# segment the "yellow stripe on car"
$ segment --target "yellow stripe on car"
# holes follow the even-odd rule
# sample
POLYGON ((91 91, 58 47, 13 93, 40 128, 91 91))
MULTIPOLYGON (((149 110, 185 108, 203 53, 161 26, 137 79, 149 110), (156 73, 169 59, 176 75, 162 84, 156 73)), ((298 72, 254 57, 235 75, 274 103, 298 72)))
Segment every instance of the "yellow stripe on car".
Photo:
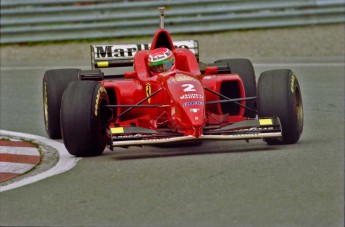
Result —
POLYGON ((113 134, 117 134, 124 133, 124 128, 122 127, 118 127, 114 128, 111 128, 111 133, 113 134))
POLYGON ((108 67, 109 66, 109 62, 105 61, 103 62, 97 62, 97 67, 101 68, 104 67, 108 67))
POLYGON ((272 119, 259 119, 260 126, 273 125, 272 119))

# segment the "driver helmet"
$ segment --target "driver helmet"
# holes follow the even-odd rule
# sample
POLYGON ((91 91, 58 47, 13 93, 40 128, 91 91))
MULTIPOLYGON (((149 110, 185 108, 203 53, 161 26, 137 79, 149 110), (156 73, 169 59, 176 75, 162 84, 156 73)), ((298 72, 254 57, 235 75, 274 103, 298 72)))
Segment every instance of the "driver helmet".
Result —
POLYGON ((172 51, 167 48, 158 48, 151 51, 150 52, 148 58, 148 66, 152 76, 165 72, 170 71, 175 69, 175 59, 173 54, 172 51))

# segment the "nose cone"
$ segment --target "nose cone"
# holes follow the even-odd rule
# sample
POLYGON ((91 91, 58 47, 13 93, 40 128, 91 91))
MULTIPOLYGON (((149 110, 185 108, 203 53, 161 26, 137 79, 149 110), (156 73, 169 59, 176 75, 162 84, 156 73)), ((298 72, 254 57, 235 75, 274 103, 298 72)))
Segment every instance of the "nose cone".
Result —
POLYGON ((195 94, 195 98, 186 99, 190 101, 187 101, 183 103, 183 107, 185 114, 186 121, 188 130, 186 132, 187 135, 191 135, 195 137, 199 137, 203 134, 202 133, 205 122, 205 105, 204 96, 201 94, 195 94))
POLYGON ((189 107, 185 107, 186 113, 187 116, 193 126, 197 127, 202 125, 204 121, 204 102, 202 101, 190 101, 192 102, 187 102, 183 105, 192 105, 189 107))
POLYGON ((172 117, 172 122, 175 128, 177 128, 179 132, 182 132, 186 135, 191 135, 198 138, 202 134, 203 128, 206 122, 205 115, 205 98, 204 89, 200 81, 194 77, 190 75, 178 73, 178 74, 169 77, 166 81, 166 86, 173 102, 173 106, 171 115, 172 117))
POLYGON ((193 127, 191 128, 186 131, 186 135, 190 135, 196 138, 199 138, 203 133, 203 127, 193 127))

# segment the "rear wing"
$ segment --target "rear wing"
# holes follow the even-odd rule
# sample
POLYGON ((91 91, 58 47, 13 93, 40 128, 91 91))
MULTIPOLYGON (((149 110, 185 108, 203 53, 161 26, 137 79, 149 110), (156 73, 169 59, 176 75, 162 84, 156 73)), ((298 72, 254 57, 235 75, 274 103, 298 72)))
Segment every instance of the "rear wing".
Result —
MULTIPOLYGON (((120 67, 129 66, 133 65, 134 56, 138 51, 145 50, 149 50, 152 44, 143 43, 145 44, 137 44, 115 45, 91 45, 91 61, 92 69, 97 68, 120 67)), ((196 57, 199 61, 199 55, 198 42, 195 40, 190 40, 188 41, 179 41, 173 42, 175 48, 185 48, 191 50, 196 57)))

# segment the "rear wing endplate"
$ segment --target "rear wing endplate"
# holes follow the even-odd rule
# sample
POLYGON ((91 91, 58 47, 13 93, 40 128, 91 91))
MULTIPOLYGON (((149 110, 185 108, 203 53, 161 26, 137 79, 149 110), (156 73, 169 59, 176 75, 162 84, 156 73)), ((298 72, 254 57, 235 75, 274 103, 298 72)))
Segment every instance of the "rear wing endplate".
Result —
MULTIPOLYGON (((141 44, 136 44, 114 45, 91 45, 91 62, 92 68, 100 68, 117 67, 132 66, 133 64, 134 56, 138 51, 145 50, 149 50, 152 44, 143 43, 141 44)), ((179 41, 173 42, 175 48, 184 48, 188 49, 193 52, 197 59, 199 59, 199 55, 198 42, 195 40, 191 40, 187 41, 179 41)))

